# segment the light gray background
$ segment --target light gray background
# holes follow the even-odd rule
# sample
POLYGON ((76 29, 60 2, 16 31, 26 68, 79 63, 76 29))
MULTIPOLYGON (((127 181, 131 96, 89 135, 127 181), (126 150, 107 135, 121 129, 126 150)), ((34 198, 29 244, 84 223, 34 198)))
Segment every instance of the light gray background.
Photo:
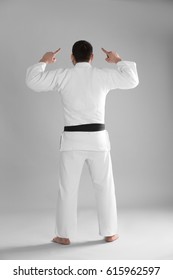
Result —
MULTIPOLYGON (((42 0, 15 0, 0 0, 0 32, 1 36, 0 51, 0 158, 0 181, 1 239, 4 249, 0 257, 5 259, 14 258, 67 258, 110 258, 114 259, 121 258, 172 258, 172 227, 171 210, 173 198, 172 178, 173 152, 172 145, 173 141, 172 110, 173 97, 172 92, 173 85, 172 70, 173 19, 172 15, 173 1, 135 0, 76 0, 72 1, 42 0), (140 84, 137 88, 127 91, 117 90, 109 93, 106 106, 106 127, 109 132, 112 145, 112 157, 115 180, 121 238, 119 242, 107 247, 101 246, 99 241, 95 243, 86 243, 83 248, 77 245, 66 250, 47 243, 52 236, 58 183, 59 138, 63 128, 63 118, 59 95, 55 92, 47 93, 36 93, 27 88, 25 84, 25 75, 27 67, 38 61, 45 52, 61 48, 57 63, 46 68, 53 69, 57 67, 72 67, 70 59, 71 49, 74 42, 80 39, 85 39, 93 43, 95 58, 93 65, 100 67, 113 67, 105 62, 105 57, 100 48, 117 51, 126 60, 136 61, 139 74, 140 84), (160 238, 165 241, 160 243, 160 238)), ((80 238, 87 240, 89 233, 92 241, 97 231, 95 216, 90 212, 83 213, 84 206, 89 212, 95 204, 91 181, 86 165, 81 178, 79 197, 79 223, 80 238)))
MULTIPOLYGON (((173 115, 172 104, 173 100, 172 89, 172 34, 173 20, 172 13, 173 5, 172 1, 110 1, 103 0, 85 1, 30 0, 0 1, 0 32, 1 36, 0 51, 1 55, 0 60, 1 73, 0 78, 0 115, 1 183, 0 208, 47 208, 55 206, 58 177, 58 159, 59 137, 63 128, 63 118, 59 95, 55 92, 47 93, 34 93, 25 86, 25 75, 27 67, 37 62, 44 53, 62 47, 56 64, 46 69, 53 69, 57 67, 72 67, 70 59, 71 47, 76 40, 83 39, 89 40, 93 44, 95 57, 93 65, 100 67, 113 67, 105 62, 101 47, 116 51, 126 60, 136 61, 139 74, 140 84, 137 88, 127 91, 117 90, 109 93, 106 106, 106 127, 109 132, 112 145, 112 159, 116 186, 117 202, 119 206, 151 206, 172 204, 173 193, 172 182, 173 148, 172 150, 173 134, 172 119, 173 115)), ((88 170, 84 166, 79 195, 79 205, 88 207, 94 205, 93 193, 88 170)))

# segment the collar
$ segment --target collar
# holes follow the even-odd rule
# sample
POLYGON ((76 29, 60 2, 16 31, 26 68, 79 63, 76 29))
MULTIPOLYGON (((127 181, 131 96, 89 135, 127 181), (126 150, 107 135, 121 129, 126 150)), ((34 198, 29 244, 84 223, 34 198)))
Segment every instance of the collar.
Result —
POLYGON ((88 67, 92 67, 90 63, 88 62, 80 62, 76 63, 74 67, 81 68, 82 66, 82 68, 86 67, 90 68, 88 67))

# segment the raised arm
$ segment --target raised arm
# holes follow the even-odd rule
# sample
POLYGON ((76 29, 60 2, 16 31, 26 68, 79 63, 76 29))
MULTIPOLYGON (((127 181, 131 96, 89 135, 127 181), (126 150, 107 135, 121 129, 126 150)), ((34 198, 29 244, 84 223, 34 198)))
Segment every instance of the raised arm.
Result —
POLYGON ((47 63, 48 64, 50 64, 56 62, 56 56, 57 54, 60 50, 60 48, 53 52, 49 52, 45 53, 38 63, 32 66, 27 69, 26 78, 26 82, 27 86, 33 90, 38 92, 43 91, 48 91, 52 90, 56 87, 58 82, 61 75, 60 74, 64 71, 61 69, 50 71, 45 71, 47 63))
POLYGON ((111 91, 111 89, 114 89, 118 88, 121 89, 130 89, 136 87, 139 83, 138 75, 137 71, 136 64, 135 62, 127 61, 122 60, 122 59, 116 52, 108 51, 103 48, 102 49, 102 50, 106 55, 107 56, 105 60, 109 63, 113 63, 115 64, 115 68, 113 69, 107 69, 107 73, 108 83, 111 91))

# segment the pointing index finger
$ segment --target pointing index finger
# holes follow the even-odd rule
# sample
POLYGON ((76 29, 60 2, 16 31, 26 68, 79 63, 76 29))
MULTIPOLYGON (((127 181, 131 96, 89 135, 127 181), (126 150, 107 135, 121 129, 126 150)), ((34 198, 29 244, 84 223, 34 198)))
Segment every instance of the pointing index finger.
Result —
POLYGON ((58 53, 59 52, 61 48, 57 49, 57 50, 53 52, 54 55, 58 53))
POLYGON ((108 54, 109 52, 103 48, 101 48, 104 53, 108 54))

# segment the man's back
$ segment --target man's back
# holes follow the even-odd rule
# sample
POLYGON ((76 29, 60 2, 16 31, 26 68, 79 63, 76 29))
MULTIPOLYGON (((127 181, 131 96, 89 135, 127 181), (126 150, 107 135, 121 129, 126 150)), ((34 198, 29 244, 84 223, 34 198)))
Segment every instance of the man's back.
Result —
POLYGON ((44 72, 46 65, 42 62, 29 68, 27 74, 27 83, 29 87, 36 91, 44 91, 55 90, 59 91, 61 95, 64 113, 64 121, 66 126, 73 125, 77 125, 91 123, 104 123, 105 119, 105 102, 107 93, 111 90, 116 88, 127 89, 135 87, 138 83, 136 65, 134 62, 122 61, 113 66, 115 67, 110 69, 105 68, 101 69, 93 67, 90 63, 84 62, 76 63, 73 68, 61 69, 53 70, 55 71, 44 72))

